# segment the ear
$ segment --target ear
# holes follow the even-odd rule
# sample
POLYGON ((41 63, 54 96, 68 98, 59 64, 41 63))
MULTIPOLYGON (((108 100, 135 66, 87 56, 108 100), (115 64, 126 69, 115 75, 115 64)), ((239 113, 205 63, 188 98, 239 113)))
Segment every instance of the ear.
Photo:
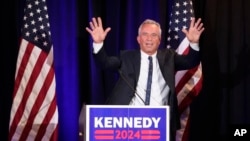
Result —
POLYGON ((140 38, 138 34, 137 39, 137 41, 140 45, 140 38))

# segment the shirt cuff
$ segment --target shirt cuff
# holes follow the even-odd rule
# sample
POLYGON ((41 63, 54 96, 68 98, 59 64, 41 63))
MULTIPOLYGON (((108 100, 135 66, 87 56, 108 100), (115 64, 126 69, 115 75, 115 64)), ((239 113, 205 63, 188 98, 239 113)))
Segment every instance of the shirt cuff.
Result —
POLYGON ((103 46, 103 42, 101 43, 93 43, 93 53, 96 54, 97 54, 102 47, 103 46))
POLYGON ((199 51, 199 44, 197 43, 190 43, 190 47, 196 51, 199 51))

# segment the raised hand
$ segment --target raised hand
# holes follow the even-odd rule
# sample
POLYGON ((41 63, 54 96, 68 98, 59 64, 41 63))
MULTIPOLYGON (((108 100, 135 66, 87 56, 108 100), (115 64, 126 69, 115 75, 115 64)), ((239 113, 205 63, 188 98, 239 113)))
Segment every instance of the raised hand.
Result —
POLYGON ((89 26, 91 27, 86 27, 87 32, 89 32, 92 37, 94 43, 100 43, 104 41, 107 35, 107 33, 112 29, 109 27, 104 30, 103 28, 102 21, 100 17, 96 17, 98 18, 92 18, 92 20, 93 21, 89 22, 89 26))
POLYGON ((188 30, 184 29, 181 30, 185 33, 185 34, 188 39, 191 43, 198 43, 200 38, 201 33, 206 29, 203 27, 203 23, 201 22, 201 18, 199 18, 195 23, 195 18, 191 18, 191 21, 190 26, 188 30))

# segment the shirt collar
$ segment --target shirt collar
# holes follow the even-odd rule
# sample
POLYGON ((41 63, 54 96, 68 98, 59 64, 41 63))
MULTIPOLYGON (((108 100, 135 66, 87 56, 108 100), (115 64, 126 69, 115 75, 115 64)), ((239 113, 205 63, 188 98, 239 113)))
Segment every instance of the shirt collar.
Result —
POLYGON ((152 58, 155 58, 157 53, 156 51, 153 55, 149 55, 142 51, 142 50, 140 51, 141 53, 141 57, 144 58, 148 58, 148 56, 152 56, 152 58))

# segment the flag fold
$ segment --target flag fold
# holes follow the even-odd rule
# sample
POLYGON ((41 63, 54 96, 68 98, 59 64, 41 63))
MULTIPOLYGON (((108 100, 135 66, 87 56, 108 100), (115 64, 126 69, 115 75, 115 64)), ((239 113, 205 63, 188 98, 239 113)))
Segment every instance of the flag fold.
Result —
POLYGON ((53 48, 51 38, 49 19, 46 3, 46 0, 26 0, 23 19, 23 25, 21 31, 20 43, 18 56, 16 66, 15 82, 13 94, 13 99, 10 116, 9 129, 9 141, 19 140, 21 141, 32 140, 46 141, 51 140, 57 140, 58 120, 58 112, 56 98, 56 89, 55 76, 53 52, 53 48))

